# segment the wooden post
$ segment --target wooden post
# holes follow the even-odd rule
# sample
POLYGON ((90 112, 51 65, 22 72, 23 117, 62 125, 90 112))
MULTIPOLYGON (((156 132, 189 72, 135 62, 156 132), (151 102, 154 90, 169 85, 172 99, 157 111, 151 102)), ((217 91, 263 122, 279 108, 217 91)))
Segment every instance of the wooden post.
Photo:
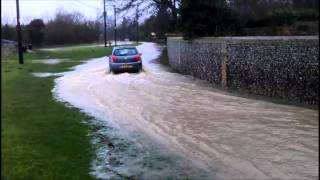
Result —
POLYGON ((226 47, 227 47, 225 42, 222 42, 221 47, 221 55, 222 59, 221 60, 221 83, 222 87, 226 87, 227 85, 227 80, 228 82, 227 75, 228 77, 227 72, 228 71, 227 68, 228 58, 227 51, 226 47))
POLYGON ((117 46, 117 27, 116 20, 116 16, 117 10, 116 12, 116 7, 114 4, 114 39, 115 45, 113 46, 117 46))
POLYGON ((106 9, 105 5, 106 7, 105 0, 103 0, 104 4, 104 10, 103 14, 104 18, 104 46, 107 47, 106 36, 106 9))

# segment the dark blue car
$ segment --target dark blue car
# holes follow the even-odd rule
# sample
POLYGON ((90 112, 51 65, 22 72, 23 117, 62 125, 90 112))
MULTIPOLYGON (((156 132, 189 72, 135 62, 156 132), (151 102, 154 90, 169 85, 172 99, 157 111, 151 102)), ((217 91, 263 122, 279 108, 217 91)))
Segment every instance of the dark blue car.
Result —
POLYGON ((130 71, 138 72, 142 71, 142 62, 141 55, 136 48, 137 47, 131 46, 121 46, 117 47, 114 47, 111 55, 109 58, 109 62, 110 72, 117 73, 117 72, 130 71))

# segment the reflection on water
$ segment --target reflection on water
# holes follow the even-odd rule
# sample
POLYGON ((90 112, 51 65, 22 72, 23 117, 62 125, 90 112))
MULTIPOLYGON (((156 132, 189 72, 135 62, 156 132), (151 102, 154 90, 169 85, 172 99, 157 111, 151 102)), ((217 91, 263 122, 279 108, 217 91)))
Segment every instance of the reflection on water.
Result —
POLYGON ((318 153, 319 148, 318 141, 318 111, 291 106, 281 105, 272 103, 233 96, 210 87, 201 81, 180 74, 168 72, 158 64, 151 63, 151 61, 159 56, 159 47, 151 43, 144 43, 137 48, 142 54, 144 68, 145 72, 137 74, 124 73, 115 75, 108 73, 108 62, 106 57, 94 59, 85 64, 78 66, 72 71, 57 79, 54 92, 58 99, 67 102, 93 116, 106 121, 124 132, 142 134, 149 137, 154 141, 192 161, 196 166, 207 169, 219 179, 268 179, 272 178, 289 179, 314 179, 318 177, 319 158, 318 153))

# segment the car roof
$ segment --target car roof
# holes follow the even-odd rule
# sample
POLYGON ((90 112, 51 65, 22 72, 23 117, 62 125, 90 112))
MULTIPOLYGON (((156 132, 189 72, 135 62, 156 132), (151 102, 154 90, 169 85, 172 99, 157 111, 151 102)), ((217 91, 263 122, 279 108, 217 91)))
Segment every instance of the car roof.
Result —
POLYGON ((133 48, 136 49, 136 47, 134 46, 117 46, 113 48, 115 49, 113 50, 120 49, 129 49, 133 48))

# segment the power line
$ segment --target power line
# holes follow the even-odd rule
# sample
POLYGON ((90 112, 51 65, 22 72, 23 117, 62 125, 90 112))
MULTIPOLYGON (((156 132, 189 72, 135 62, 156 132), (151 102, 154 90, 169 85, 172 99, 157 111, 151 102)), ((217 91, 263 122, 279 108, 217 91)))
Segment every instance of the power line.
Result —
MULTIPOLYGON (((103 8, 104 6, 103 10, 104 24, 104 43, 106 48, 106 23, 107 25, 106 20, 106 7, 108 6, 112 6, 114 10, 114 36, 115 46, 117 46, 117 26, 116 21, 117 23, 117 18, 116 14, 117 14, 116 10, 116 6, 114 5, 106 5, 106 0, 103 0, 103 8)), ((87 7, 93 8, 97 10, 101 10, 101 9, 87 4, 79 0, 74 0, 74 2, 76 2, 86 6, 87 7)))
POLYGON ((73 0, 73 1, 81 4, 90 8, 96 9, 97 10, 101 10, 101 8, 95 7, 85 3, 79 0, 73 0))
MULTIPOLYGON (((95 7, 85 3, 79 0, 73 0, 73 1, 81 4, 90 8, 91 8, 102 11, 103 13, 103 9, 101 8, 95 7)), ((115 5, 105 5, 107 9, 107 7, 112 7, 115 5)))

